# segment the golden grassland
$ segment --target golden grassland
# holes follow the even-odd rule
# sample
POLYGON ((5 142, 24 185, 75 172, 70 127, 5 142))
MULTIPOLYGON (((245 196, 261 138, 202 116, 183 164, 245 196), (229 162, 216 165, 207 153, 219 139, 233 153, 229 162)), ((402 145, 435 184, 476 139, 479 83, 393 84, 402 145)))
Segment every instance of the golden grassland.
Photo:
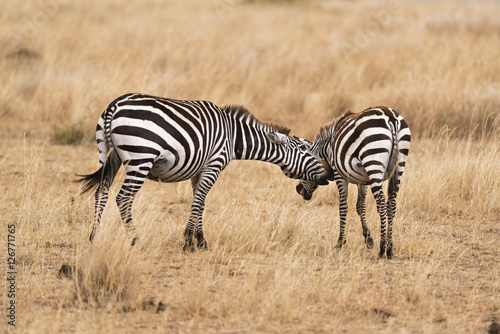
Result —
MULTIPOLYGON (((17 298, 17 333, 190 332, 247 333, 486 333, 500 322, 500 129, 500 30, 498 2, 412 1, 155 1, 132 2, 47 0, 38 2, 0 3, 0 201, 2 248, 7 249, 7 224, 16 224, 17 298), (233 161, 222 174, 208 196, 203 222, 209 251, 183 254, 183 234, 192 197, 190 182, 167 184, 147 182, 136 198, 133 213, 142 244, 131 250, 114 201, 110 200, 103 216, 103 225, 91 251, 88 242, 93 213, 93 195, 79 195, 80 186, 72 182, 77 174, 93 172, 97 167, 97 149, 93 139, 96 120, 110 101, 126 92, 141 92, 182 99, 205 99, 220 104, 243 104, 260 119, 290 126, 293 133, 312 140, 320 126, 349 109, 356 111, 375 105, 392 106, 406 118, 414 135, 399 197, 394 229, 395 259, 377 261, 377 251, 365 248, 355 209, 356 187, 350 186, 347 243, 341 251, 335 249, 338 232, 338 196, 334 185, 320 188, 308 203, 295 194, 295 181, 285 178, 276 166, 259 162, 233 161), (57 276, 62 264, 79 267, 70 280, 57 276)), ((374 200, 368 195, 366 216, 377 246, 380 232, 374 200)), ((3 282, 0 332, 15 332, 7 323, 8 287, 3 282)), ((112 199, 124 177, 121 171, 111 190, 112 199)))

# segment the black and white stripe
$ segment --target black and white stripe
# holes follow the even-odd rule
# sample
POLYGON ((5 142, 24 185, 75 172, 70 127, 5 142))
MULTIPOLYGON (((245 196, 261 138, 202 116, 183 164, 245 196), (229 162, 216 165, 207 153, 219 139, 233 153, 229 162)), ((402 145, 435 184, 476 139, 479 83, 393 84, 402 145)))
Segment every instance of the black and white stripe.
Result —
MULTIPOLYGON (((347 211, 348 182, 358 185, 358 195, 356 209, 360 217, 366 244, 369 248, 373 248, 373 240, 366 225, 365 216, 365 200, 368 184, 377 202, 377 210, 380 216, 381 224, 381 234, 379 258, 386 254, 388 259, 393 257, 392 224, 396 209, 396 199, 409 150, 411 138, 410 130, 404 119, 391 108, 383 107, 368 108, 359 114, 347 113, 331 124, 321 129, 311 149, 330 164, 339 190, 340 232, 337 246, 340 248, 346 242, 345 235, 345 230, 347 211), (388 195, 387 203, 383 189, 383 182, 389 178, 388 195)), ((309 181, 301 181, 296 190, 306 200, 310 199, 319 184, 309 181)))
POLYGON ((293 178, 300 178, 325 184, 329 165, 324 161, 320 161, 309 149, 308 143, 303 139, 289 136, 286 128, 260 122, 242 106, 227 106, 222 109, 210 102, 177 100, 138 94, 128 94, 118 98, 109 105, 97 123, 96 135, 99 152, 100 169, 92 174, 83 176, 80 180, 85 183, 84 192, 97 188, 95 195, 95 219, 90 239, 92 240, 100 224, 101 216, 107 201, 109 189, 118 170, 122 164, 126 167, 126 178, 116 198, 121 216, 127 231, 133 236, 132 245, 138 238, 132 221, 131 208, 134 197, 144 182, 146 178, 163 182, 177 182, 190 179, 192 183, 193 199, 190 216, 185 232, 185 249, 193 249, 192 238, 194 233, 198 242, 197 246, 206 248, 206 242, 203 236, 202 225, 202 216, 206 196, 221 172, 232 159, 249 159, 265 161, 279 165, 286 175, 293 178))

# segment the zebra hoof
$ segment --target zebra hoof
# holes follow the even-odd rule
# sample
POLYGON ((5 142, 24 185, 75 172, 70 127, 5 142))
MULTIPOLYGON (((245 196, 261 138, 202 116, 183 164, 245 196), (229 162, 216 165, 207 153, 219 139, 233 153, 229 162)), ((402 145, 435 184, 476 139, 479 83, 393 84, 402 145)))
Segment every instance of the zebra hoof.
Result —
POLYGON ((190 252, 194 252, 194 246, 192 244, 186 243, 185 243, 183 247, 183 251, 185 252, 190 251, 190 252))
POLYGON ((139 238, 138 237, 134 237, 131 243, 131 246, 133 246, 138 242, 139 238))
POLYGON ((198 242, 197 247, 198 249, 203 250, 207 250, 208 248, 207 243, 204 239, 202 242, 198 242))
POLYGON ((195 246, 193 245, 184 245, 183 247, 183 251, 186 252, 195 253, 196 251, 195 246))
POLYGON ((393 253, 392 248, 388 248, 386 253, 387 259, 392 259, 393 257, 393 253))
POLYGON ((342 241, 338 241, 337 245, 334 247, 340 250, 342 247, 346 242, 346 240, 342 241))
POLYGON ((365 238, 365 243, 368 249, 372 249, 374 246, 373 238, 369 236, 365 238))

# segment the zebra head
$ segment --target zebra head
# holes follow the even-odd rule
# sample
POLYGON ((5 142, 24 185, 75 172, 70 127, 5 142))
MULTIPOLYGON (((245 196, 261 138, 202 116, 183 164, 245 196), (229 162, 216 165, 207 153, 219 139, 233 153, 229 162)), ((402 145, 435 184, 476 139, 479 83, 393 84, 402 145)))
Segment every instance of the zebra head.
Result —
POLYGON ((319 158, 320 157, 311 150, 312 143, 302 138, 291 136, 276 132, 268 132, 267 136, 270 141, 282 148, 283 157, 281 161, 278 165, 286 176, 295 179, 300 179, 320 185, 328 185, 328 180, 333 180, 333 172, 327 162, 319 158))

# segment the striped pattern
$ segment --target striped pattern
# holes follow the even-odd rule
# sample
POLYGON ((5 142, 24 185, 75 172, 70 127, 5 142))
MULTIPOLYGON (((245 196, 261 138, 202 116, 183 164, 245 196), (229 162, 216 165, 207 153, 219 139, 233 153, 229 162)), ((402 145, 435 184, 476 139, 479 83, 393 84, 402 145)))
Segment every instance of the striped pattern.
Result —
POLYGON ((288 129, 259 121, 242 106, 227 106, 222 109, 208 101, 183 101, 138 94, 128 94, 118 98, 111 103, 98 121, 96 132, 100 169, 92 174, 83 176, 80 180, 85 183, 84 192, 97 188, 95 195, 95 218, 90 240, 92 240, 100 224, 101 216, 107 201, 109 189, 118 170, 122 164, 126 167, 126 178, 117 196, 116 201, 127 231, 133 236, 132 244, 136 243, 137 237, 131 214, 131 208, 134 197, 146 179, 164 182, 177 182, 191 179, 193 191, 193 200, 190 217, 185 232, 186 242, 184 248, 193 250, 192 237, 195 232, 199 247, 207 248, 202 229, 202 216, 206 196, 221 172, 232 159, 252 159, 270 162, 280 166, 285 175, 294 178, 301 178, 325 184, 328 164, 320 161, 309 149, 308 143, 304 139, 288 136, 288 129))
MULTIPOLYGON (((337 246, 340 248, 346 242, 345 231, 347 211, 348 184, 352 183, 358 185, 358 195, 356 209, 361 221, 365 242, 370 249, 374 246, 365 218, 365 202, 367 187, 369 185, 375 198, 381 223, 381 234, 379 258, 385 255, 391 259, 393 255, 392 228, 393 219, 396 211, 396 199, 409 150, 411 138, 410 130, 405 120, 392 109, 385 107, 368 108, 359 114, 347 113, 331 124, 321 129, 312 147, 312 151, 318 154, 320 158, 325 159, 333 169, 334 178, 339 190, 340 232, 337 246), (384 180, 389 180, 388 197, 387 202, 383 190, 384 180)), ((311 198, 312 194, 318 187, 318 183, 307 181, 302 181, 297 187, 297 192, 307 200, 311 198)))

